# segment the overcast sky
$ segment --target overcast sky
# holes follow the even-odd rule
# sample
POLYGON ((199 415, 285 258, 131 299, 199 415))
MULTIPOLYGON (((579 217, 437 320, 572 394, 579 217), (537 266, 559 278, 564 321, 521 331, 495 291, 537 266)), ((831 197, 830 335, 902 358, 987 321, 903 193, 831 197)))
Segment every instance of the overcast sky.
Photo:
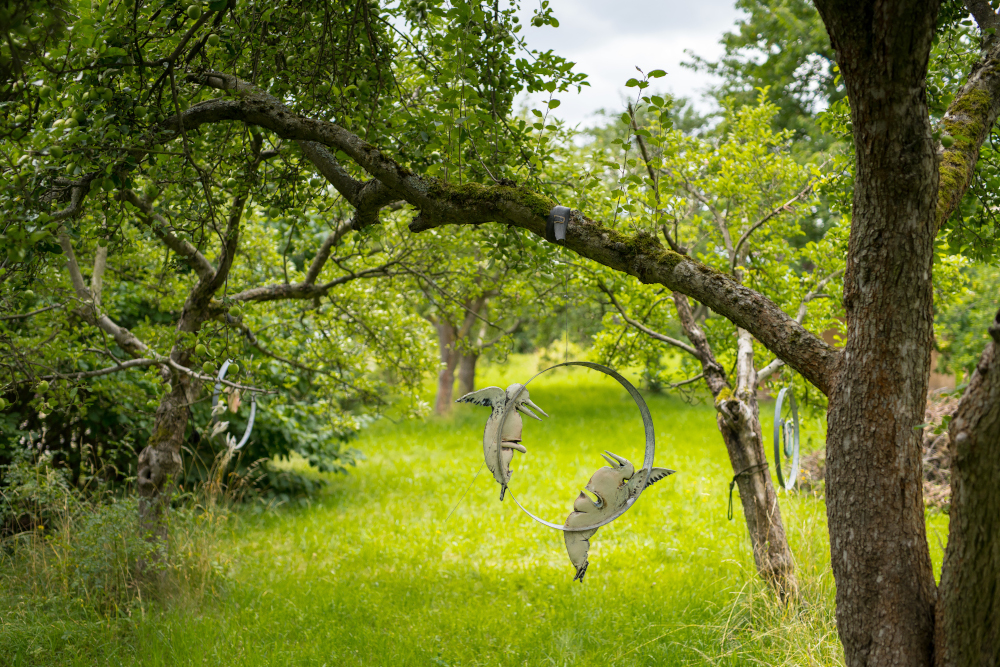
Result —
POLYGON ((717 58, 722 52, 719 42, 721 35, 732 28, 740 14, 731 1, 717 0, 549 0, 560 28, 530 26, 530 17, 537 5, 530 0, 524 0, 521 18, 526 40, 532 49, 550 50, 577 63, 576 70, 588 74, 591 86, 579 94, 562 94, 558 115, 572 124, 593 125, 595 111, 601 108, 619 109, 624 107, 624 84, 629 78, 637 76, 636 65, 648 72, 655 69, 667 70, 667 76, 655 82, 654 89, 696 99, 711 81, 705 75, 680 66, 681 62, 690 59, 684 54, 687 50, 709 59, 717 58))

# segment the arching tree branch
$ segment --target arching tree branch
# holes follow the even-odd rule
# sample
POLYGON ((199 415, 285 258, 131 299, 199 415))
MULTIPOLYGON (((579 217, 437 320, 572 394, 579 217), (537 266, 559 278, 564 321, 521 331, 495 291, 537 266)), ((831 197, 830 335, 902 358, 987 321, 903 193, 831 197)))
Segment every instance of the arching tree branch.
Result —
MULTIPOLYGON (((493 221, 523 228, 543 237, 547 214, 555 202, 526 188, 472 184, 456 186, 414 174, 351 132, 333 123, 301 117, 273 98, 228 75, 213 73, 200 76, 199 82, 237 93, 234 98, 210 100, 193 106, 182 114, 184 127, 192 130, 202 124, 235 120, 265 128, 288 140, 317 142, 344 152, 389 190, 421 211, 410 226, 413 232, 450 224, 478 224, 493 221)), ((747 330, 826 394, 835 381, 840 355, 817 336, 811 334, 767 298, 718 271, 666 249, 650 234, 627 236, 574 212, 568 225, 566 246, 579 254, 650 283, 657 283, 689 295, 747 330)), ((179 128, 181 119, 175 117, 164 122, 167 128, 179 128)))

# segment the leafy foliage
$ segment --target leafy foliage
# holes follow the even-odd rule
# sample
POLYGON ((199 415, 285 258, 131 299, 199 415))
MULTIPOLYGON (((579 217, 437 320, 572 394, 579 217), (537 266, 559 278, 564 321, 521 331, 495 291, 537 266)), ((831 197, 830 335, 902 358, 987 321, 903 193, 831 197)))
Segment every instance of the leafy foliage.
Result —
MULTIPOLYGON (((695 137, 673 127, 668 112, 670 101, 658 96, 638 95, 633 114, 624 114, 617 124, 619 138, 607 145, 597 141, 592 147, 604 170, 592 182, 612 187, 608 216, 624 229, 657 234, 718 271, 737 273, 746 284, 768 296, 795 317, 801 303, 807 302, 806 328, 818 334, 838 327, 842 312, 839 277, 846 252, 847 223, 842 216, 829 221, 816 218, 817 193, 830 181, 829 164, 800 164, 792 152, 792 131, 773 129, 778 107, 768 101, 762 92, 754 105, 727 108, 723 132, 717 136, 695 137), (803 227, 820 227, 817 241, 803 234, 803 227)), ((602 359, 643 366, 650 386, 665 386, 697 375, 701 367, 695 358, 681 353, 679 365, 663 361, 678 352, 625 323, 617 311, 605 315, 605 330, 596 340, 594 353, 602 359)), ((638 284, 594 267, 591 276, 613 291, 625 310, 650 329, 683 340, 670 294, 659 287, 638 284)), ((728 369, 735 361, 736 339, 732 324, 701 309, 697 311, 717 359, 728 369)), ((770 362, 765 350, 759 350, 758 369, 770 362)), ((592 207, 603 199, 591 194, 592 207)))
MULTIPOLYGON (((2 292, 3 397, 5 457, 29 434, 57 450, 56 464, 75 458, 74 484, 101 470, 123 480, 134 474, 134 457, 153 431, 154 414, 177 381, 161 362, 99 377, 85 377, 136 355, 115 343, 95 321, 105 315, 134 334, 156 359, 172 358, 206 377, 229 358, 238 360, 242 372, 226 379, 280 393, 280 400, 262 400, 256 435, 243 461, 298 452, 321 470, 342 470, 353 458, 344 443, 390 401, 408 402, 411 415, 426 409, 414 393, 431 362, 429 332, 414 307, 433 273, 437 282, 473 287, 499 261, 505 273, 546 254, 524 233, 486 230, 477 241, 492 250, 469 263, 440 246, 399 233, 409 213, 384 214, 382 226, 353 225, 354 209, 292 144, 222 123, 192 131, 167 129, 167 119, 214 94, 197 79, 206 70, 228 71, 282 100, 291 111, 339 123, 394 154, 408 169, 458 183, 514 179, 537 184, 565 132, 549 113, 560 105, 556 94, 587 83, 555 54, 529 52, 521 38, 517 7, 465 2, 412 2, 392 6, 352 1, 161 3, 138 5, 107 1, 69 5, 72 27, 55 47, 23 57, 1 97, 0 191, 2 292), (202 268, 185 243, 227 278, 199 316, 188 323, 202 268), (520 91, 549 93, 544 109, 513 118, 513 97, 520 91), (70 248, 94 297, 86 301, 64 267, 70 248), (283 287, 307 282, 334 286, 288 300, 283 287), (333 257, 323 264, 320 248, 331 238, 333 257), (229 270, 232 230, 238 235, 236 258, 229 270)), ((219 445, 197 430, 208 427, 208 412, 195 401, 188 444, 194 459, 212 460, 219 445)), ((49 18, 21 12, 17 19, 42 40, 49 18)), ((546 4, 534 22, 559 25, 546 4)))

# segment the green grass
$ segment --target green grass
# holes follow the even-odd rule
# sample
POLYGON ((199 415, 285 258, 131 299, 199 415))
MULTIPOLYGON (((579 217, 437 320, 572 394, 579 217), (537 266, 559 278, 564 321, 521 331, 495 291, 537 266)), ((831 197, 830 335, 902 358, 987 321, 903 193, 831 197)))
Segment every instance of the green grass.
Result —
MULTIPOLYGON (((585 584, 575 583, 560 533, 535 523, 508 500, 498 502, 499 487, 485 469, 472 481, 482 462, 482 430, 488 410, 461 404, 450 419, 376 423, 356 444, 368 457, 349 475, 337 476, 310 507, 280 508, 257 516, 240 510, 220 533, 212 558, 222 584, 214 595, 162 604, 137 603, 112 619, 98 617, 83 604, 0 592, 1 664, 267 665, 838 665, 842 660, 833 620, 833 590, 822 500, 809 496, 781 497, 781 508, 799 567, 802 601, 786 609, 775 603, 756 577, 742 520, 726 521, 728 482, 732 474, 710 407, 659 396, 647 396, 658 434, 657 464, 679 472, 647 490, 634 508, 593 538, 585 584)), ((544 375, 530 385, 531 398, 552 416, 541 423, 525 419, 526 456, 516 455, 512 490, 522 502, 551 521, 563 522, 579 489, 603 462, 598 453, 605 448, 640 462, 643 434, 634 403, 612 380, 581 368, 544 375)), ((488 368, 481 382, 504 385, 531 377, 534 360, 523 359, 508 368, 488 368)))

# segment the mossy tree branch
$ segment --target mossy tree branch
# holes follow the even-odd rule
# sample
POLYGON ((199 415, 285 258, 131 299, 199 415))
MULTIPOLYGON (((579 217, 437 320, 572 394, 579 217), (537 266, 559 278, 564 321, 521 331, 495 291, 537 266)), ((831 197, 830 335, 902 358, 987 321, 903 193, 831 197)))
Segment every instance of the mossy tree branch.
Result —
POLYGON ((1000 37, 995 34, 984 33, 984 42, 980 58, 973 67, 965 83, 955 96, 942 121, 944 129, 955 141, 949 148, 939 147, 939 183, 936 222, 938 231, 958 207, 971 182, 979 155, 980 148, 1000 115, 1000 37))
MULTIPOLYGON (((236 121, 264 128, 287 140, 314 142, 346 154, 397 198, 405 200, 421 212, 410 224, 411 231, 418 232, 450 224, 472 225, 493 222, 519 227, 543 237, 547 215, 556 202, 526 188, 503 185, 490 186, 472 183, 454 186, 437 179, 417 175, 346 129, 333 123, 299 116, 276 99, 231 76, 213 72, 196 77, 199 83, 231 92, 232 98, 211 100, 195 105, 183 113, 183 126, 191 131, 203 124, 236 121)), ((740 284, 730 276, 663 247, 653 235, 640 232, 632 237, 608 228, 574 211, 568 225, 566 247, 574 252, 647 283, 657 283, 690 296, 745 329, 827 395, 832 389, 841 354, 802 326, 763 295, 740 284)), ((166 129, 179 127, 182 119, 175 117, 165 120, 166 129)), ((353 190, 358 186, 341 178, 346 190, 353 190)))

